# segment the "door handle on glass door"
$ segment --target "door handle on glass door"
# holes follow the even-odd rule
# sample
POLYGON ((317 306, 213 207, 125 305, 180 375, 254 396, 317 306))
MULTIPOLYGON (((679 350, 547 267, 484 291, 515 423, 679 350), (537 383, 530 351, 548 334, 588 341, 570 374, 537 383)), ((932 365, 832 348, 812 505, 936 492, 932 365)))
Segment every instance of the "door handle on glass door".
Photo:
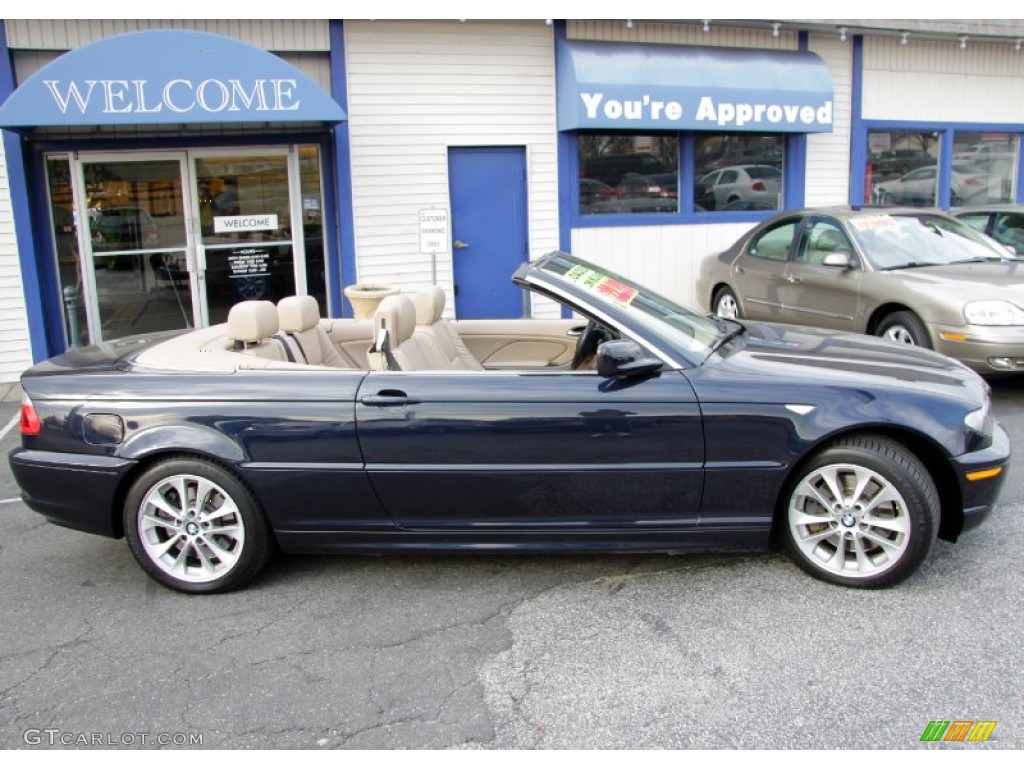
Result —
POLYGON ((453 246, 455 250, 461 250, 469 247, 469 243, 465 243, 460 240, 454 240, 453 246))

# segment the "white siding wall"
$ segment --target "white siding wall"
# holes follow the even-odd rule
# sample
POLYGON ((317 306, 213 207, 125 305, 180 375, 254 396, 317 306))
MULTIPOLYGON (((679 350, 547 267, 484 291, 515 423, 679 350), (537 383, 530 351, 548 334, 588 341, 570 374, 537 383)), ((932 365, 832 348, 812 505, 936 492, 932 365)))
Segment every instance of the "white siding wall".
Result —
MULTIPOLYGON (((531 22, 345 22, 357 277, 360 282, 389 283, 411 291, 431 283, 431 259, 418 253, 418 210, 430 206, 450 207, 447 173, 448 146, 526 146, 530 253, 534 258, 557 247, 558 231, 554 56, 552 30, 540 20, 531 22)), ((438 282, 449 294, 448 315, 453 307, 451 254, 438 254, 438 282)), ((547 302, 534 307, 534 315, 550 315, 555 309, 547 302)))
POLYGON ((972 40, 963 51, 955 41, 931 42, 911 39, 907 46, 901 45, 899 39, 867 38, 864 44, 863 115, 866 119, 993 123, 1024 123, 1024 55, 1015 51, 1010 43, 979 43, 972 40))
POLYGON ((13 213, 4 147, 4 143, 0 140, 0 384, 16 381, 22 371, 32 363, 23 289, 14 229, 13 213))
POLYGON ((852 65, 852 41, 841 42, 835 34, 824 35, 814 34, 810 36, 810 50, 821 57, 831 72, 834 90, 833 107, 833 128, 831 133, 809 134, 807 145, 807 172, 805 178, 805 200, 808 207, 845 204, 849 201, 850 138, 851 124, 852 65))
MULTIPOLYGON (((701 260, 707 255, 723 250, 755 224, 749 223, 590 228, 573 229, 571 239, 574 254, 654 287, 662 294, 692 307, 702 307, 708 298, 695 296, 695 284, 701 260)), ((712 24, 709 33, 702 32, 702 25, 636 22, 630 31, 623 22, 573 21, 568 24, 567 34, 570 38, 684 45, 747 47, 787 50, 796 50, 798 42, 796 33, 782 31, 779 37, 773 37, 770 30, 728 29, 712 24)))
POLYGON ((5 21, 8 46, 12 49, 69 50, 116 34, 153 29, 186 29, 208 32, 234 38, 271 51, 329 51, 329 36, 327 20, 204 20, 137 20, 127 19, 71 20, 60 19, 40 20, 13 19, 5 21))

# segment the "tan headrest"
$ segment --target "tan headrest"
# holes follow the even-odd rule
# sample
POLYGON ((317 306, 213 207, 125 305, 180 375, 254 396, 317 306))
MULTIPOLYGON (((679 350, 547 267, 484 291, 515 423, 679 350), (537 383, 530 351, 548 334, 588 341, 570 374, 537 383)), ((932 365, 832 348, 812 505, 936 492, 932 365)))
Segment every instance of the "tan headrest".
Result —
POLYGON ((280 300, 277 306, 280 329, 286 332, 300 332, 314 327, 319 323, 320 317, 319 305, 314 296, 290 296, 280 300))
POLYGON ((252 300, 241 302, 232 306, 229 312, 227 324, 227 335, 232 341, 251 342, 259 342, 272 336, 279 331, 277 307, 270 301, 256 301, 252 300))
POLYGON ((439 286, 431 286, 426 289, 417 293, 413 296, 416 312, 416 325, 432 325, 441 319, 445 304, 445 293, 439 286))
POLYGON ((375 333, 383 327, 388 331, 392 348, 412 337, 416 326, 416 311, 412 299, 406 295, 399 294, 385 297, 379 305, 374 316, 374 325, 375 333))

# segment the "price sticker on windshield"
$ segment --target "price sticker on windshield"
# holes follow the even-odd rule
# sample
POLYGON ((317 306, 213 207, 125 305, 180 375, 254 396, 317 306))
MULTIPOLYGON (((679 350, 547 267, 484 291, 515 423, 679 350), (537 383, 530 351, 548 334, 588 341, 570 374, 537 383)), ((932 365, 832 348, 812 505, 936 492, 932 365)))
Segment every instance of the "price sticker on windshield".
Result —
POLYGON ((856 217, 850 220, 851 224, 856 230, 864 232, 869 231, 874 231, 898 228, 898 224, 894 218, 887 214, 873 214, 856 217))
POLYGON ((582 285, 619 303, 629 304, 638 296, 638 291, 616 279, 582 265, 578 265, 565 274, 566 278, 574 282, 582 285))

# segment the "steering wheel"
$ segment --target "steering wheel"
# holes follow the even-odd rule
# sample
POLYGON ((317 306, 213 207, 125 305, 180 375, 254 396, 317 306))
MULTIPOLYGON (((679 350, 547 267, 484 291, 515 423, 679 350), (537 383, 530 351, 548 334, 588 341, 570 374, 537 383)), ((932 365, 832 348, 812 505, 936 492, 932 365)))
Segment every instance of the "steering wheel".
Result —
POLYGON ((575 351, 570 367, 573 371, 581 368, 597 351, 599 344, 611 337, 609 332, 594 320, 590 319, 577 339, 575 351))

